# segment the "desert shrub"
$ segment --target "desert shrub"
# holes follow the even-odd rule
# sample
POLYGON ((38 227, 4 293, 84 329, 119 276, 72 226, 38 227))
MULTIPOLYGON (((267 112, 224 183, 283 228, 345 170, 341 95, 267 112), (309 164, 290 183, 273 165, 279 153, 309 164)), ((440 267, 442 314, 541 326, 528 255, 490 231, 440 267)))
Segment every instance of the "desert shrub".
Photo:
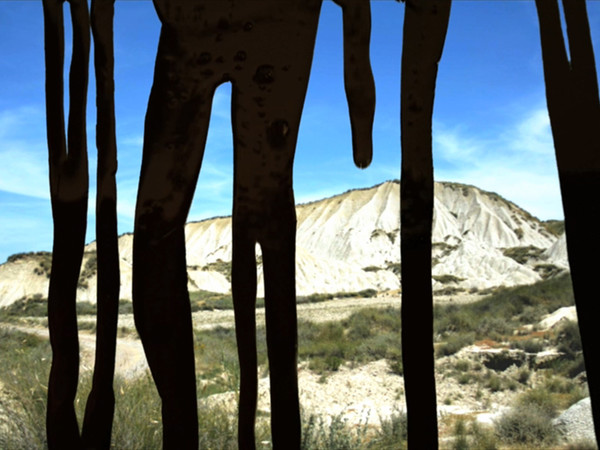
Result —
POLYGON ((354 295, 350 295, 355 297, 364 298, 371 298, 376 296, 377 294, 377 290, 373 289, 365 289, 360 291, 354 295))
POLYGON ((310 303, 317 303, 334 299, 339 298, 366 298, 373 297, 377 295, 377 291, 373 289, 366 289, 356 292, 348 292, 326 293, 314 293, 309 295, 303 296, 297 296, 297 304, 310 303))
POLYGON ((575 403, 584 398, 588 395, 584 388, 574 380, 555 375, 545 379, 543 385, 543 389, 553 395, 557 410, 565 410, 575 403))
POLYGON ((208 264, 201 268, 204 271, 215 271, 220 273, 224 275, 229 282, 231 282, 231 269, 232 265, 230 260, 226 262, 219 259, 216 261, 208 264))
POLYGON ((352 314, 345 320, 338 322, 317 323, 300 321, 298 329, 299 355, 302 359, 308 360, 310 368, 319 372, 337 370, 343 362, 367 362, 385 358, 391 361, 397 374, 401 369, 401 344, 400 309, 389 307, 387 308, 365 308, 352 314))
POLYGON ((517 405, 524 408, 531 407, 535 408, 535 410, 551 419, 557 415, 559 405, 556 397, 545 388, 539 387, 532 389, 526 391, 517 398, 517 405))
POLYGON ((452 275, 448 274, 444 274, 442 275, 433 275, 432 277, 434 280, 439 282, 443 284, 456 283, 458 283, 465 280, 462 278, 452 275))
POLYGON ((376 272, 384 269, 380 268, 382 267, 372 266, 366 266, 368 267, 364 267, 362 270, 366 272, 376 272))
POLYGON ((476 324, 477 319, 468 306, 470 305, 451 305, 434 305, 434 328, 437 333, 447 334, 452 333, 461 333, 473 331, 476 324))
POLYGON ((552 418, 539 409, 534 405, 519 405, 500 417, 496 422, 495 427, 498 438, 506 444, 515 445, 527 445, 531 446, 550 445, 557 441, 558 435, 556 430, 552 423, 552 418))
POLYGON ((133 314, 133 305, 131 301, 129 300, 124 299, 120 299, 119 302, 119 314, 133 314))
POLYGON ((551 369, 557 374, 570 378, 574 378, 581 373, 585 371, 585 364, 582 353, 580 353, 573 358, 575 359, 563 358, 557 358, 550 362, 549 367, 551 369))
MULTIPOLYGON (((530 259, 534 259, 540 257, 544 250, 540 248, 533 246, 528 246, 524 247, 514 247, 503 249, 503 255, 511 258, 520 264, 524 264, 530 259)), ((522 229, 521 234, 520 239, 522 236, 522 229)))
POLYGON ((401 272, 401 263, 394 263, 388 262, 386 266, 386 269, 391 271, 395 274, 399 276, 400 276, 401 272))
POLYGON ((524 367, 523 367, 521 368, 520 368, 516 375, 516 379, 519 383, 523 384, 527 384, 531 376, 531 372, 528 368, 524 367))
POLYGON ((434 291, 434 294, 437 295, 444 296, 455 295, 466 291, 466 289, 461 287, 443 287, 445 288, 438 289, 434 291))
POLYGON ((536 264, 533 269, 538 273, 539 273, 542 279, 547 279, 559 275, 565 270, 553 264, 536 264))
POLYGON ((458 360, 454 365, 454 368, 458 371, 462 372, 466 372, 471 368, 471 364, 469 360, 465 359, 460 359, 462 360, 458 360))
POLYGON ((471 447, 474 450, 495 450, 499 448, 498 441, 496 436, 493 430, 476 422, 477 421, 472 421, 470 425, 471 447))
POLYGON ((484 378, 484 384, 486 388, 487 388, 492 392, 496 392, 504 390, 503 378, 492 371, 489 371, 484 378))
POLYGON ((47 300, 40 294, 36 294, 30 297, 22 297, 11 304, 0 309, 0 320, 9 320, 20 317, 47 317, 47 300))
POLYGON ((311 414, 306 420, 303 417, 301 449, 311 450, 316 449, 331 450, 357 448, 364 448, 366 445, 366 435, 367 429, 366 424, 360 425, 352 431, 341 416, 336 416, 332 417, 328 425, 322 417, 311 414))
POLYGON ((369 448, 380 449, 400 449, 405 448, 407 437, 407 415, 403 412, 397 411, 387 418, 380 418, 380 428, 375 431, 375 434, 369 443, 369 448))
POLYGON ((454 439, 452 443, 452 450, 467 450, 470 448, 467 435, 467 426, 465 420, 460 416, 456 421, 454 425, 453 435, 454 439))
POLYGON ((86 252, 85 255, 87 259, 83 265, 82 269, 81 269, 78 281, 78 287, 81 288, 86 289, 89 287, 88 282, 97 272, 97 255, 95 251, 91 252, 86 252))
POLYGON ((537 353, 541 352, 544 348, 544 343, 540 339, 534 338, 528 338, 530 339, 516 340, 511 342, 509 347, 522 350, 528 353, 537 353))
POLYGON ((78 302, 76 303, 76 307, 77 315, 96 315, 97 311, 97 309, 96 304, 92 304, 92 303, 87 301, 85 302, 78 302))
POLYGON ((0 385, 3 385, 1 403, 10 401, 5 410, 6 415, 2 417, 3 428, 9 431, 0 437, 1 448, 13 448, 17 449, 34 448, 44 448, 46 444, 45 428, 39 425, 45 423, 47 383, 49 373, 51 354, 49 342, 42 338, 15 330, 0 327, 0 385))
POLYGON ((448 336, 445 342, 439 345, 436 349, 436 356, 439 357, 448 356, 457 353, 461 349, 469 345, 473 344, 475 337, 474 333, 467 333, 465 334, 453 334, 448 336))
POLYGON ((82 321, 78 322, 78 330, 84 330, 92 332, 96 332, 96 322, 94 321, 82 321))
POLYGON ((584 440, 585 441, 579 441, 567 444, 564 448, 564 450, 598 450, 598 447, 596 443, 592 441, 588 441, 584 440))
POLYGON ((547 231, 548 231, 555 236, 559 236, 563 234, 565 232, 565 228, 564 221, 560 220, 549 220, 542 222, 542 224, 547 231))
POLYGON ((233 300, 231 294, 223 294, 201 290, 189 292, 190 301, 192 312, 210 310, 208 311, 217 310, 228 310, 233 309, 233 300))
POLYGON ((554 342, 558 345, 558 350, 566 355, 570 359, 574 359, 582 350, 582 346, 578 324, 572 321, 569 321, 562 325, 554 342))
POLYGON ((344 336, 344 329, 340 322, 329 322, 324 324, 312 325, 308 325, 307 332, 302 333, 305 338, 299 347, 299 357, 309 359, 309 368, 318 372, 331 371, 337 370, 341 364, 345 361, 345 357, 349 349, 349 345, 344 336))
POLYGON ((396 375, 403 376, 404 374, 403 368, 403 364, 401 350, 397 350, 392 352, 392 356, 388 356, 388 366, 391 372, 396 375))
POLYGON ((475 329, 476 333, 478 337, 485 337, 491 339, 498 340, 502 337, 511 334, 514 328, 509 325, 505 319, 492 316, 487 317, 482 317, 475 329))
POLYGON ((561 276, 542 281, 535 284, 510 288, 497 288, 492 290, 490 295, 476 302, 462 305, 435 305, 434 310, 434 328, 436 332, 444 335, 452 332, 461 333, 475 332, 477 338, 488 338, 490 333, 495 333, 499 335, 508 334, 520 325, 534 323, 540 320, 543 315, 554 311, 560 307, 574 304, 573 295, 569 273, 561 276))

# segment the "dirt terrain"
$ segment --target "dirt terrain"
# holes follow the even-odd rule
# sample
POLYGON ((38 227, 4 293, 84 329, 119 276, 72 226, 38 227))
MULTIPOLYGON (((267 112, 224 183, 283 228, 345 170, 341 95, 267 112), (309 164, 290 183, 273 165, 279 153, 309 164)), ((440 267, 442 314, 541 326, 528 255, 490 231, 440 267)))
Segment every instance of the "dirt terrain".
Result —
MULTIPOLYGON (((325 376, 309 371, 306 361, 299 364, 300 401, 305 415, 313 414, 327 421, 334 417, 340 418, 350 425, 361 425, 378 426, 392 414, 405 410, 404 383, 403 378, 393 373, 384 359, 359 366, 343 365, 336 371, 325 376)), ((450 433, 451 416, 464 415, 491 424, 493 420, 509 408, 520 391, 504 390, 496 392, 471 384, 461 384, 455 376, 449 376, 459 359, 469 358, 481 350, 473 346, 467 350, 462 350, 458 354, 436 360, 436 374, 441 437, 450 433)), ((319 322, 342 320, 363 307, 400 307, 400 296, 394 293, 371 298, 348 298, 298 305, 298 316, 300 320, 319 322)), ((120 315, 118 327, 128 329, 130 336, 118 338, 116 369, 117 374, 130 379, 141 375, 148 370, 141 342, 135 338, 133 315, 120 315)), ((193 318, 195 329, 202 330, 218 327, 234 327, 233 310, 194 312, 193 318)), ((80 343, 82 370, 92 370, 94 361, 95 336, 89 332, 80 330, 80 343)), ((262 417, 269 417, 270 407, 268 377, 263 369, 259 375, 259 401, 258 408, 262 417)), ((230 408, 233 414, 236 407, 237 395, 234 391, 206 397, 200 401, 210 405, 219 404, 230 408)), ((436 303, 465 303, 479 299, 477 295, 436 297, 436 303)), ((47 338, 49 334, 46 327, 32 325, 1 325, 15 328, 47 338)), ((259 325, 264 323, 264 308, 257 308, 257 321, 259 325)), ((79 318, 84 322, 96 320, 92 315, 79 318)), ((532 380, 537 376, 534 372, 532 380)))

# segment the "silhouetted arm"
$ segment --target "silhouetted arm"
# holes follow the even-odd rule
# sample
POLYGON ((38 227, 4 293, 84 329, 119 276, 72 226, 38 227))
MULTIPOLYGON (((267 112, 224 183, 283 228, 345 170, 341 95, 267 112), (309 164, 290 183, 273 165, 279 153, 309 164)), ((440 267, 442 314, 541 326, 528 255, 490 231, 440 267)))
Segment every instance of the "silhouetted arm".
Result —
POLYGON ((372 131, 375 107, 375 86, 371 69, 369 52, 371 25, 370 5, 369 0, 334 0, 343 10, 344 48, 344 73, 345 87, 351 122, 354 161, 357 167, 366 168, 372 160, 372 131))

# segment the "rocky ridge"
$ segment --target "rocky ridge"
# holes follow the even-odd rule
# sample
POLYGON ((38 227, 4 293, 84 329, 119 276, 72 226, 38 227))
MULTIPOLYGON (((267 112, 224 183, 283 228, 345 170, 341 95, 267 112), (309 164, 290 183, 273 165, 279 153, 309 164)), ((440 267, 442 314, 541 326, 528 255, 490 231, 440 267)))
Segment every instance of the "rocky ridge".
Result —
MULTIPOLYGON (((519 207, 497 195, 472 186, 438 181, 435 185, 433 240, 433 288, 439 294, 482 290, 492 287, 532 283, 568 268, 565 239, 555 235, 549 227, 519 207)), ((372 289, 380 291, 400 290, 400 185, 398 181, 389 181, 371 188, 353 190, 326 199, 297 206, 297 254, 296 273, 298 294, 350 292, 372 289)), ((230 292, 231 222, 229 216, 186 224, 186 233, 189 291, 201 290, 224 293, 230 292)), ((12 255, 0 268, 0 306, 6 306, 23 297, 47 296, 51 256, 48 252, 12 255)), ((95 242, 86 245, 78 296, 79 301, 95 302, 96 283, 95 264, 95 242)), ((132 234, 124 234, 119 239, 122 298, 131 299, 132 234)), ((260 249, 257 245, 258 296, 263 295, 263 281, 260 249)))

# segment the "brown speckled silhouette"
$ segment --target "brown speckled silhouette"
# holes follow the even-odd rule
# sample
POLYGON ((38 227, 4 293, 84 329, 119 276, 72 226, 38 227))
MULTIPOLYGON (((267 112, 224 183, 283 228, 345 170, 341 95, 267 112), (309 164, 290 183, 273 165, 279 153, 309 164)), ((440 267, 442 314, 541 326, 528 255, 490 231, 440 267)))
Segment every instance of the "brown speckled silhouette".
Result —
POLYGON ((86 138, 86 110, 90 40, 88 7, 86 0, 70 0, 73 31, 73 52, 70 72, 68 142, 65 138, 63 96, 64 39, 63 34, 63 1, 43 0, 45 30, 47 135, 49 153, 50 189, 54 227, 52 267, 48 297, 48 324, 53 355, 48 388, 47 431, 49 448, 80 448, 81 444, 74 406, 79 367, 79 355, 76 313, 76 292, 84 245, 88 195, 88 168, 86 138))
MULTIPOLYGON (((256 328, 255 319, 256 287, 255 243, 261 246, 264 267, 267 340, 271 384, 272 438, 274 447, 300 448, 300 420, 297 377, 297 333, 295 291, 295 237, 296 221, 292 182, 293 160, 303 104, 308 83, 321 0, 181 1, 155 0, 154 4, 162 24, 153 84, 146 117, 142 166, 135 218, 133 261, 133 299, 135 320, 162 403, 164 447, 173 448, 196 448, 198 444, 192 321, 187 286, 184 226, 201 167, 215 88, 226 81, 232 83, 232 121, 234 140, 234 163, 232 289, 240 366, 239 448, 254 448, 254 425, 257 396, 256 328)), ((352 126, 355 164, 366 168, 372 157, 371 133, 374 110, 374 87, 369 60, 370 17, 368 0, 340 1, 344 9, 345 77, 352 126)))
POLYGON ((562 2, 566 24, 570 59, 567 55, 557 0, 536 0, 540 30, 547 103, 554 143, 565 219, 565 228, 569 262, 587 377, 592 406, 596 439, 600 447, 600 361, 597 348, 597 265, 593 260, 600 250, 597 227, 600 220, 600 204, 597 197, 600 190, 600 104, 596 69, 585 0, 570 0, 562 2))
MULTIPOLYGON (((296 367, 296 322, 294 276, 295 215, 292 188, 292 165, 299 122, 309 74, 321 0, 154 1, 162 26, 153 88, 147 114, 143 164, 136 217, 134 260, 134 297, 136 321, 163 403, 164 445, 168 448, 194 448, 198 446, 191 316, 188 298, 183 228, 200 168, 214 90, 223 82, 233 83, 232 112, 235 156, 234 206, 233 293, 241 371, 239 447, 254 448, 254 423, 257 392, 254 306, 256 293, 255 243, 260 243, 263 253, 271 382, 273 443, 277 446, 299 447, 300 437, 296 367)), ((92 1, 98 95, 98 144, 99 154, 97 214, 98 258, 98 347, 94 379, 80 439, 73 403, 79 373, 75 296, 85 234, 88 187, 85 117, 90 24, 85 0, 71 0, 74 34, 68 139, 64 133, 63 88, 62 0, 44 0, 47 83, 46 92, 51 195, 54 224, 53 267, 49 292, 49 324, 53 354, 48 397, 48 441, 50 448, 109 448, 114 401, 112 386, 118 281, 114 174, 116 170, 116 147, 114 140, 112 29, 113 0, 92 1)), ((403 353, 410 448, 438 448, 432 344, 431 257, 433 170, 431 155, 431 120, 436 77, 448 23, 450 0, 424 1, 406 1, 402 71, 402 198, 403 353)), ((564 204, 568 250, 596 428, 599 416, 598 359, 594 352, 594 267, 587 258, 599 246, 594 227, 600 219, 600 210, 594 196, 600 189, 600 108, 594 59, 584 0, 564 2, 571 61, 566 56, 556 0, 537 0, 548 103, 564 204)), ((339 0, 344 9, 345 69, 356 165, 363 168, 370 162, 374 88, 368 60, 370 16, 367 0, 339 0)))
POLYGON ((81 438, 74 409, 74 401, 78 383, 79 357, 76 312, 76 293, 84 246, 88 195, 88 168, 86 142, 86 113, 90 36, 90 19, 86 0, 70 0, 73 31, 73 54, 70 73, 68 143, 65 143, 63 96, 64 33, 63 0, 43 0, 45 31, 47 128, 50 171, 50 182, 54 227, 53 259, 48 298, 48 320, 53 356, 48 389, 47 434, 49 448, 109 448, 114 408, 113 382, 118 312, 119 286, 115 175, 117 166, 114 109, 112 21, 115 0, 93 0, 91 4, 91 24, 94 36, 98 118, 97 123, 98 168, 97 177, 96 230, 97 242, 97 302, 98 312, 96 358, 92 388, 87 402, 81 438))
POLYGON ((402 346, 402 352, 407 410, 408 442, 410 447, 433 449, 438 447, 436 395, 434 372, 433 332, 433 308, 431 262, 431 240, 434 196, 432 148, 432 117, 438 65, 441 58, 450 14, 451 0, 407 0, 405 9, 401 79, 401 140, 402 152, 401 175, 401 208, 402 346))

